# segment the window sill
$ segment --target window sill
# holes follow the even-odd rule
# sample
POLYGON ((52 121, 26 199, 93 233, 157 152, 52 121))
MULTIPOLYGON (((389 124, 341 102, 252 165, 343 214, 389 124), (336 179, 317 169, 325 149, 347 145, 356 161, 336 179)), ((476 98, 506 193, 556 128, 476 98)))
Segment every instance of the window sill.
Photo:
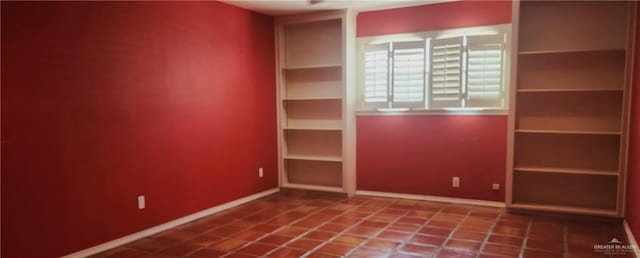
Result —
POLYGON ((465 116, 507 116, 509 113, 509 111, 505 109, 480 109, 482 110, 466 109, 468 110, 460 109, 453 110, 451 109, 413 109, 406 111, 380 111, 373 109, 374 110, 368 109, 364 110, 356 110, 356 116, 387 116, 420 115, 442 115, 465 116))

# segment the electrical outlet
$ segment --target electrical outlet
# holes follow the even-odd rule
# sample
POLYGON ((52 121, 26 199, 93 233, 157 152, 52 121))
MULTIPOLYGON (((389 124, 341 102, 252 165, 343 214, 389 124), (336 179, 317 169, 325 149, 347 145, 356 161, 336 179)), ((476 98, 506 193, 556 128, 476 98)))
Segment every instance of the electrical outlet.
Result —
POLYGON ((453 177, 452 180, 452 186, 455 188, 459 188, 460 186, 460 178, 458 177, 453 177))
POLYGON ((145 196, 143 195, 139 196, 138 197, 138 209, 140 209, 140 210, 145 208, 145 196))
POLYGON ((263 168, 261 168, 263 167, 259 168, 259 177, 262 178, 264 174, 263 173, 263 168))
POLYGON ((492 184, 492 190, 496 191, 500 190, 500 184, 492 184))

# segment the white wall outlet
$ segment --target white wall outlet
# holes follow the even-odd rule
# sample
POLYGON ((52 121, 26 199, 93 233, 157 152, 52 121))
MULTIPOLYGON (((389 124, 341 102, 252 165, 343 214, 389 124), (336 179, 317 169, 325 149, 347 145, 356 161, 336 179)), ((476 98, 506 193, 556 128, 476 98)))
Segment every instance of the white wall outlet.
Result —
POLYGON ((143 195, 139 196, 138 197, 138 209, 140 209, 140 210, 145 208, 145 196, 143 195))
POLYGON ((263 168, 261 168, 263 167, 259 168, 259 173, 258 173, 260 178, 262 178, 264 174, 263 173, 263 168))
POLYGON ((460 178, 458 177, 453 177, 452 180, 452 186, 455 188, 459 188, 460 186, 460 178))
POLYGON ((492 190, 496 191, 500 190, 500 184, 494 184, 496 183, 492 184, 492 190))

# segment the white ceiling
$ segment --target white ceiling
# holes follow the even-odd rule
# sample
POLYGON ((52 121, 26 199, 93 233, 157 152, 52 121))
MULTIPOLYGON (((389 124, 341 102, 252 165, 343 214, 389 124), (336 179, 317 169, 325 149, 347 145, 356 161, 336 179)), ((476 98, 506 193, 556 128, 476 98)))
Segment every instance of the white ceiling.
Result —
POLYGON ((274 16, 279 16, 296 14, 315 11, 327 10, 350 9, 358 11, 362 11, 382 9, 409 6, 429 4, 451 1, 452 0, 220 0, 223 2, 243 8, 255 11, 261 13, 274 16), (310 3, 318 2, 314 4, 310 3))

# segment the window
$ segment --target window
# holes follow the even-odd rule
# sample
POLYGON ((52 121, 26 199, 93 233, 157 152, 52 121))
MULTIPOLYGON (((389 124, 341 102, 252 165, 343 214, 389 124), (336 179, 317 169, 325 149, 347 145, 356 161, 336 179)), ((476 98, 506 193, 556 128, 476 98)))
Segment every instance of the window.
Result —
POLYGON ((508 48, 506 47, 509 25, 500 25, 490 27, 472 28, 415 34, 388 35, 359 39, 360 67, 361 75, 359 79, 361 97, 360 108, 364 110, 394 110, 398 109, 427 110, 439 110, 454 109, 458 110, 479 109, 506 109, 506 93, 507 63, 508 48))

